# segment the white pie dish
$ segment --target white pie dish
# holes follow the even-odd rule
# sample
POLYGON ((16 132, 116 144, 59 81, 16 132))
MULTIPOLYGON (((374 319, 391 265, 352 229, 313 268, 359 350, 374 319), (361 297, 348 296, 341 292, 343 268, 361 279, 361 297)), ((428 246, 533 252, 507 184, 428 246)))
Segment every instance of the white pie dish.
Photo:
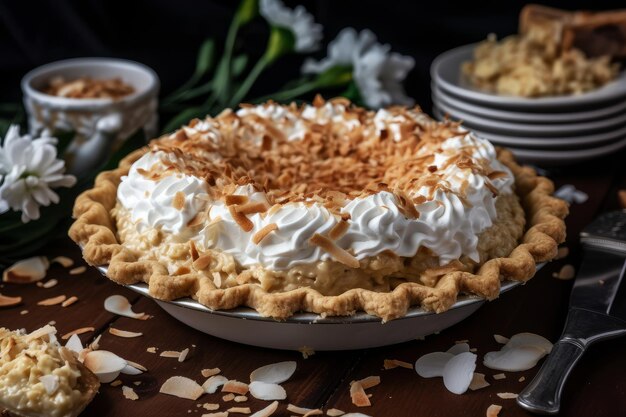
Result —
MULTIPOLYGON (((126 287, 153 300, 166 312, 176 319, 189 326, 204 333, 233 342, 267 348, 291 350, 313 349, 319 351, 347 350, 380 347, 414 340, 439 332, 465 319, 477 310, 486 300, 472 295, 460 295, 455 303, 449 310, 438 314, 416 307, 410 308, 405 317, 382 324, 380 318, 359 311, 352 316, 332 317, 323 318, 314 313, 298 313, 283 321, 279 321, 259 315, 255 310, 245 307, 222 311, 212 310, 188 297, 170 301, 166 301, 155 299, 149 295, 148 286, 143 283, 127 285, 126 287)), ((501 294, 519 285, 519 282, 507 281, 502 283, 501 294)), ((107 266, 99 266, 99 271, 106 276, 107 266)), ((544 264, 537 264, 538 271, 544 264)))

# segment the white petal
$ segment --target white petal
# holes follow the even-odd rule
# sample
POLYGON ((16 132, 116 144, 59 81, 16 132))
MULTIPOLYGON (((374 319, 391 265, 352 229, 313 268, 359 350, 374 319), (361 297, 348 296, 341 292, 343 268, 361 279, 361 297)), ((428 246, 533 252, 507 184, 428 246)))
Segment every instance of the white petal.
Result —
POLYGON ((72 351, 76 353, 80 353, 83 349, 84 348, 80 339, 80 338, 77 334, 73 334, 66 343, 65 347, 72 351))
POLYGON ((443 373, 443 379, 445 387, 451 392, 457 394, 462 394, 467 391, 472 380, 475 368, 476 368, 476 355, 470 352, 465 352, 457 355, 450 359, 445 366, 443 373))
POLYGON ((533 368, 542 357, 546 355, 545 351, 539 347, 535 346, 517 346, 506 349, 502 349, 501 351, 489 352, 484 356, 483 364, 487 367, 491 369, 514 372, 527 370, 533 368))
POLYGON ((420 357, 415 364, 415 369, 418 375, 422 377, 427 378, 443 376, 443 373, 445 366, 455 355, 447 352, 431 352, 433 353, 426 354, 420 357))
POLYGON ((288 380, 292 376, 296 369, 297 365, 295 361, 286 361, 267 365, 254 370, 250 375, 250 381, 261 381, 267 383, 272 383, 279 384, 288 380))
POLYGON ((144 316, 144 313, 134 313, 132 310, 131 305, 127 298, 123 296, 119 295, 113 295, 106 298, 104 302, 104 306, 105 310, 115 314, 131 318, 138 319, 144 316))
POLYGON ((49 265, 48 259, 45 257, 38 256, 20 260, 3 271, 2 278, 3 282, 22 283, 31 283, 39 281, 45 278, 49 265))
POLYGON ((265 400, 282 400, 286 399, 286 392, 283 387, 277 384, 271 383, 267 383, 259 381, 254 381, 249 384, 249 388, 250 394, 254 397, 258 399, 265 400))
POLYGON ((127 365, 127 362, 122 358, 109 351, 101 350, 88 352, 86 355, 83 362, 85 366, 95 374, 102 383, 112 382, 127 365))
POLYGON ((207 393, 212 394, 216 392, 218 388, 228 382, 228 378, 225 377, 221 375, 216 375, 211 377, 206 380, 202 387, 207 393))
POLYGON ((513 336, 511 338, 505 345, 502 349, 508 349, 513 347, 522 346, 535 346, 543 350, 547 353, 551 352, 553 345, 551 342, 542 336, 532 333, 524 332, 526 333, 520 333, 513 336))
POLYGON ((466 352, 469 352, 470 348, 469 344, 465 343, 457 343, 447 350, 447 352, 452 354, 455 355, 466 352))

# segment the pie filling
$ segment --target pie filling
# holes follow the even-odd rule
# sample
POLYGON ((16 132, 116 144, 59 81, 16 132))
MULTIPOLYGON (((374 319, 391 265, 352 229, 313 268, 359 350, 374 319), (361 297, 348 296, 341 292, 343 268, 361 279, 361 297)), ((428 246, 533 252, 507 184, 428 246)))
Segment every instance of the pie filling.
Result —
POLYGON ((119 241, 141 260, 158 260, 172 276, 195 272, 219 289, 250 283, 260 285, 266 292, 282 292, 309 286, 324 295, 337 295, 354 288, 388 291, 409 280, 433 287, 440 276, 455 270, 472 272, 487 260, 508 255, 515 247, 524 230, 524 213, 515 194, 513 173, 498 160, 494 146, 452 123, 437 123, 417 109, 392 108, 375 112, 352 107, 340 100, 297 107, 270 103, 224 112, 217 117, 194 121, 168 137, 153 141, 149 150, 133 164, 118 186, 116 207, 112 210, 119 241))

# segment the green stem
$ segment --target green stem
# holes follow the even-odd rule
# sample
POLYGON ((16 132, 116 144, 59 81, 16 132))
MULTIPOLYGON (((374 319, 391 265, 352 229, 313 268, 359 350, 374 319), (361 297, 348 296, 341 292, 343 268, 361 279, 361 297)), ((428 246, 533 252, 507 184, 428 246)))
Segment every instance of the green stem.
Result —
POLYGON ((236 38, 240 25, 239 19, 235 19, 231 22, 225 43, 224 54, 217 68, 216 73, 214 87, 212 97, 214 97, 213 102, 222 97, 225 102, 230 94, 231 84, 231 75, 230 77, 232 59, 236 38))
POLYGON ((304 83, 292 88, 280 91, 276 93, 268 95, 252 100, 252 102, 263 102, 271 99, 280 102, 291 100, 297 97, 312 91, 320 87, 318 80, 314 80, 306 83, 304 83))
POLYGON ((242 101, 254 83, 263 71, 271 62, 267 55, 263 55, 257 62, 239 88, 234 94, 230 100, 228 107, 234 108, 237 105, 242 101))
POLYGON ((167 107, 178 102, 179 100, 184 101, 200 96, 206 93, 211 91, 213 87, 212 81, 207 82, 207 83, 197 87, 182 91, 175 96, 171 96, 166 99, 162 101, 162 107, 167 107))

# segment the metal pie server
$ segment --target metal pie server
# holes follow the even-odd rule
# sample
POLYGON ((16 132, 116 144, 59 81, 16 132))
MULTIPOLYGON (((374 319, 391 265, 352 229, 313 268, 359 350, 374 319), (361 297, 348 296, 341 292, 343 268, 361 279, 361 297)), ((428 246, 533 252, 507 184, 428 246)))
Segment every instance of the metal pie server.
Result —
POLYGON ((519 394, 517 401, 520 406, 529 411, 541 414, 555 414, 559 412, 562 390, 568 376, 589 345, 598 341, 626 335, 626 285, 620 285, 625 281, 626 255, 626 210, 604 213, 581 232, 580 238, 584 251, 584 256, 571 293, 569 310, 563 334, 530 384, 519 394))

